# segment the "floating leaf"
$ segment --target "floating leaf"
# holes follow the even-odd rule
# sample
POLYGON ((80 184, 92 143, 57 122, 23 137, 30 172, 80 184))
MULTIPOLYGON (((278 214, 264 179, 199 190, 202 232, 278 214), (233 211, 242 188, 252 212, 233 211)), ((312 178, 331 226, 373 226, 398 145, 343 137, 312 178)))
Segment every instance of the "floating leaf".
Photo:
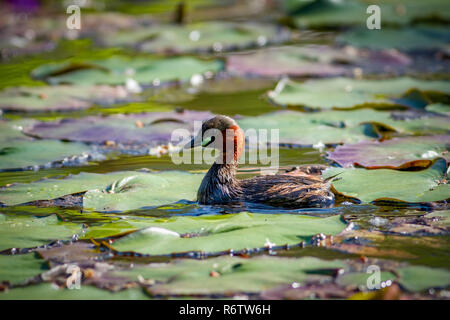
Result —
POLYGON ((43 259, 38 259, 34 256, 34 252, 29 254, 11 255, 0 255, 0 282, 7 281, 13 284, 19 284, 30 278, 42 273, 45 266, 43 259))
MULTIPOLYGON (((383 271, 380 274, 380 280, 385 281, 389 280, 393 281, 397 281, 406 289, 413 292, 419 292, 431 288, 444 288, 450 285, 450 272, 444 269, 432 268, 424 266, 410 266, 406 267, 395 268, 395 274, 391 272, 383 271)), ((338 284, 346 286, 353 286, 366 287, 368 282, 368 278, 374 275, 373 273, 348 273, 338 277, 337 282, 338 284)))
POLYGON ((27 184, 18 184, 0 189, 0 201, 7 205, 15 205, 40 200, 49 200, 58 198, 68 195, 86 192, 83 198, 83 207, 100 211, 118 211, 135 209, 145 206, 153 206, 171 203, 183 199, 194 200, 199 185, 203 176, 202 174, 191 174, 184 172, 170 172, 150 173, 128 171, 104 174, 82 173, 62 179, 47 179, 27 184), (116 189, 110 186, 119 184, 123 186, 116 189))
POLYGON ((331 276, 314 274, 314 271, 345 268, 345 264, 340 261, 326 261, 311 257, 306 257, 298 259, 282 258, 264 256, 247 259, 232 257, 221 257, 201 261, 195 260, 176 260, 168 264, 159 264, 149 267, 137 267, 128 271, 112 273, 118 276, 127 276, 132 280, 136 280, 139 275, 146 279, 153 279, 163 282, 147 288, 152 295, 182 295, 197 294, 204 295, 209 294, 240 293, 258 292, 282 284, 293 282, 303 282, 309 280, 330 280, 331 276), (218 276, 211 276, 211 272, 216 272, 218 276))
POLYGON ((270 77, 274 77, 289 76, 293 77, 308 76, 334 76, 353 75, 355 68, 359 68, 362 73, 392 72, 394 70, 398 71, 412 63, 411 59, 404 55, 398 52, 388 51, 372 51, 357 49, 349 47, 345 48, 335 48, 323 45, 306 45, 308 46, 295 47, 291 46, 278 48, 273 48, 242 54, 228 56, 227 61, 227 70, 233 74, 244 75, 254 75, 270 77))
POLYGON ((214 116, 208 112, 188 111, 182 112, 159 112, 124 115, 113 115, 106 117, 91 116, 78 119, 65 119, 53 122, 42 122, 38 123, 31 128, 25 130, 26 133, 42 138, 59 139, 63 140, 102 143, 108 141, 127 144, 144 144, 147 146, 154 146, 160 144, 168 144, 171 139, 172 132, 177 129, 185 129, 193 133, 194 121, 204 121, 214 116), (140 126, 136 125, 138 121, 143 124, 140 126))
MULTIPOLYGON (((369 281, 369 277, 374 278, 374 274, 370 272, 366 273, 367 272, 351 272, 349 273, 345 273, 337 278, 336 281, 339 285, 344 286, 355 286, 364 289, 362 290, 367 290, 367 285, 368 283, 372 284, 373 281, 369 281)), ((397 277, 392 272, 386 271, 381 271, 379 275, 380 277, 380 281, 384 282, 388 280, 394 281, 397 277)))
POLYGON ((8 290, 5 292, 0 293, 0 300, 88 300, 134 300, 149 299, 149 296, 141 289, 134 288, 120 291, 118 292, 112 292, 107 290, 99 289, 93 286, 87 285, 81 285, 79 289, 75 289, 59 288, 53 284, 45 283, 42 284, 34 285, 21 288, 16 288, 8 290))
POLYGON ((419 89, 426 95, 426 91, 432 91, 450 94, 448 82, 444 81, 428 81, 409 78, 404 77, 385 80, 358 80, 347 78, 340 78, 313 80, 307 81, 303 83, 282 80, 273 91, 269 92, 269 97, 276 103, 282 105, 293 105, 316 109, 347 109, 361 107, 379 107, 383 108, 390 107, 406 107, 399 99, 411 89, 419 89))
MULTIPOLYGON (((79 163, 87 163, 88 153, 91 149, 87 145, 80 143, 65 142, 50 140, 37 140, 35 141, 18 141, 2 144, 0 151, 0 170, 5 169, 18 169, 23 168, 48 166, 56 162, 60 162, 64 164, 64 159, 73 158, 72 156, 78 156, 79 163)), ((76 163, 76 159, 73 163, 76 163)))
POLYGON ((0 92, 0 109, 7 110, 32 112, 33 111, 61 111, 85 109, 97 104, 106 105, 138 99, 135 95, 134 98, 124 87, 120 86, 115 87, 111 86, 62 86, 17 87, 11 87, 0 92))
POLYGON ((343 111, 329 111, 317 113, 306 114, 301 112, 287 111, 280 111, 254 117, 248 117, 238 120, 239 125, 245 130, 252 129, 256 130, 263 129, 268 129, 268 137, 270 137, 270 129, 278 130, 280 143, 307 146, 356 142, 362 140, 375 139, 380 137, 375 125, 367 122, 388 123, 394 121, 390 119, 390 114, 385 112, 379 112, 366 109, 367 110, 343 111))
POLYGON ((448 149, 450 145, 450 136, 423 136, 419 137, 396 138, 382 142, 374 141, 363 141, 356 144, 339 146, 333 151, 328 153, 327 158, 331 159, 343 167, 360 166, 373 169, 383 167, 393 169, 402 169, 412 167, 426 167, 430 165, 435 158, 444 157, 448 162, 450 159, 448 149))
POLYGON ((63 222, 55 215, 51 215, 46 217, 22 216, 13 216, 0 214, 0 250, 3 250, 11 248, 26 248, 38 246, 46 244, 54 240, 59 240, 70 239, 73 235, 81 232, 81 226, 77 224, 68 222, 63 222))
MULTIPOLYGON (((318 27, 333 27, 366 25, 366 21, 369 16, 367 10, 368 6, 367 2, 355 0, 338 1, 330 0, 318 0, 314 1, 310 1, 303 5, 290 5, 290 14, 294 16, 294 20, 299 26, 318 27)), ((383 27, 382 31, 385 31, 384 25, 388 24, 393 25, 405 25, 414 20, 430 18, 448 20, 450 17, 448 5, 441 0, 432 0, 426 3, 416 0, 411 0, 405 3, 400 3, 393 1, 378 1, 377 5, 380 9, 381 19, 383 27)), ((375 32, 378 30, 366 30, 375 32)))
POLYGON ((159 59, 151 58, 135 57, 131 58, 122 56, 114 56, 107 59, 95 61, 87 61, 83 63, 68 62, 48 64, 40 66, 32 72, 32 76, 38 79, 42 79, 52 84, 63 84, 65 83, 83 85, 108 84, 115 85, 119 84, 124 85, 128 79, 132 79, 138 83, 145 84, 150 84, 155 81, 160 82, 175 80, 189 80, 193 74, 202 74, 208 72, 219 72, 222 68, 222 62, 216 60, 208 61, 204 61, 190 57, 178 57, 159 59))
POLYGON ((358 199, 365 203, 375 201, 400 201, 412 203, 439 201, 450 199, 450 185, 446 184, 440 184, 440 180, 445 178, 447 169, 447 165, 445 159, 437 159, 433 165, 426 169, 412 172, 384 169, 371 170, 351 168, 329 168, 323 172, 323 178, 338 177, 331 183, 337 192, 346 196, 358 199))
POLYGON ((445 115, 450 116, 450 105, 439 103, 435 103, 427 105, 425 109, 428 111, 433 112, 439 113, 445 115))
POLYGON ((407 290, 412 291, 423 291, 429 288, 444 288, 450 286, 450 272, 446 269, 441 269, 431 268, 424 266, 410 266, 408 267, 400 268, 396 270, 399 276, 399 281, 407 290))
POLYGON ((402 29, 391 29, 385 28, 378 30, 358 29, 346 32, 337 37, 337 42, 342 43, 349 44, 356 47, 363 47, 373 49, 381 49, 394 48, 402 50, 444 49, 450 40, 446 26, 419 26, 417 27, 410 27, 402 29))
POLYGON ((425 215, 426 218, 432 218, 434 221, 430 224, 438 226, 450 227, 450 210, 445 210, 441 211, 436 211, 432 213, 425 215))
POLYGON ((211 21, 189 24, 181 26, 173 25, 159 25, 131 30, 127 30, 111 34, 103 38, 103 43, 109 46, 131 46, 136 48, 141 51, 152 53, 170 52, 175 53, 206 51, 226 51, 231 49, 242 48, 253 46, 262 46, 271 42, 278 42, 288 38, 288 32, 285 30, 281 30, 275 26, 267 24, 225 22, 211 21))
POLYGON ((15 121, 8 122, 0 121, 0 170, 11 169, 19 169, 33 167, 35 168, 49 165, 55 162, 63 162, 69 158, 76 158, 80 162, 87 162, 88 154, 92 149, 86 145, 81 143, 73 143, 49 140, 34 140, 22 134, 22 130, 29 126, 31 123, 27 124, 27 122, 15 121))
POLYGON ((214 252, 228 250, 239 250, 247 248, 262 248, 269 242, 273 245, 297 244, 302 241, 307 241, 316 233, 337 234, 345 228, 345 223, 337 216, 326 218, 320 218, 286 214, 271 215, 267 214, 259 214, 241 213, 234 215, 199 217, 173 217, 166 221, 157 220, 148 224, 148 227, 129 234, 115 241, 113 247, 120 251, 135 251, 140 253, 157 254, 168 254, 173 252, 196 251, 214 252), (180 234, 194 234, 194 237, 180 237, 180 234))

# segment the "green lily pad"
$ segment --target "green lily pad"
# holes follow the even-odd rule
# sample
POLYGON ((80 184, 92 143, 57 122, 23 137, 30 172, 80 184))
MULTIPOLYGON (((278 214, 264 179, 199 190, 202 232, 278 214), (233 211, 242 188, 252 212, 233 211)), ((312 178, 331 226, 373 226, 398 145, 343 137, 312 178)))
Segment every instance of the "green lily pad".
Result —
POLYGON ((437 218, 437 221, 432 222, 432 225, 442 226, 446 227, 450 227, 450 210, 444 210, 440 211, 435 211, 424 216, 427 218, 437 218))
POLYGON ((136 280, 139 275, 146 279, 158 280, 162 282, 147 288, 152 295, 168 295, 211 294, 248 292, 257 292, 283 284, 294 282, 302 283, 308 280, 331 280, 330 275, 321 275, 319 271, 324 270, 346 268, 345 262, 337 261, 326 261, 311 257, 304 257, 299 259, 281 258, 264 256, 247 259, 232 257, 221 257, 201 261, 195 260, 176 260, 168 264, 160 264, 148 267, 137 267, 128 271, 116 272, 112 274, 119 276, 127 276, 132 280, 136 280), (211 272, 216 272, 218 276, 211 276, 211 272))
POLYGON ((127 171, 103 174, 87 173, 83 172, 77 175, 71 175, 63 179, 47 179, 27 184, 17 184, 0 189, 0 201, 7 205, 15 205, 40 200, 49 200, 73 194, 85 192, 83 199, 83 207, 100 211, 119 211, 136 209, 141 207, 167 204, 183 199, 194 200, 203 175, 183 172, 170 172, 151 173, 127 171))
POLYGON ((0 255, 0 282, 7 281, 13 284, 18 284, 22 283, 26 280, 35 276, 43 272, 45 266, 43 260, 35 257, 33 252, 29 254, 11 255, 0 255))
POLYGON ((401 50, 437 49, 444 49, 448 44, 450 40, 448 33, 448 29, 444 26, 419 26, 415 27, 410 27, 402 29, 393 29, 383 28, 379 30, 357 29, 343 33, 337 37, 337 43, 348 44, 357 47, 361 47, 373 49, 382 49, 395 48, 401 50))
POLYGON ((164 82, 176 80, 189 80, 194 74, 202 74, 208 72, 219 72, 222 68, 222 62, 217 60, 205 61, 190 57, 183 57, 163 58, 159 59, 153 58, 114 56, 110 58, 102 60, 79 62, 70 62, 56 63, 43 65, 33 70, 31 74, 33 78, 44 80, 51 84, 62 84, 66 83, 70 84, 85 85, 108 84, 113 85, 126 84, 127 79, 132 79, 141 84, 151 84, 155 82, 164 82))
POLYGON ((446 177, 447 167, 447 162, 443 159, 437 159, 433 165, 426 169, 413 172, 384 169, 371 170, 352 168, 329 168, 323 172, 323 178, 337 177, 332 183, 334 188, 337 192, 349 197, 356 198, 365 203, 383 200, 396 201, 400 201, 412 203, 419 203, 446 200, 450 198, 450 185, 439 182, 446 177))
POLYGON ((92 149, 83 143, 64 142, 51 140, 34 140, 24 135, 22 131, 35 122, 9 121, 11 122, 0 121, 0 170, 11 169, 17 169, 42 167, 50 165, 56 162, 62 162, 73 156, 78 156, 78 160, 82 160, 82 158, 87 158, 88 154, 92 149))
POLYGON ((181 26, 173 25, 159 25, 131 30, 122 31, 110 34, 102 39, 102 43, 111 46, 131 46, 145 52, 154 53, 168 52, 180 53, 198 51, 226 51, 230 49, 250 47, 251 46, 262 46, 270 42, 280 41, 286 39, 288 35, 287 30, 281 30, 275 26, 269 24, 224 22, 216 21, 194 23, 181 26))
POLYGON ((132 175, 114 182, 105 189, 91 189, 84 194, 83 199, 83 207, 93 209, 97 211, 123 211, 141 208, 147 206, 156 206, 171 203, 182 199, 195 200, 198 187, 203 179, 203 174, 193 174, 175 171, 171 172, 170 171, 151 174, 132 175))
POLYGON ((26 248, 38 246, 46 244, 54 240, 61 240, 70 239, 72 235, 80 233, 82 229, 80 225, 73 223, 61 221, 56 215, 51 215, 46 217, 22 216, 13 216, 0 214, 0 250, 3 250, 11 248, 26 248))
POLYGON ((446 94, 450 94, 449 84, 445 81, 427 81, 403 77, 399 78, 380 80, 358 80, 347 78, 340 78, 313 80, 307 81, 303 83, 283 80, 279 83, 274 91, 269 92, 269 97, 276 103, 282 105, 293 105, 316 109, 347 109, 361 107, 405 107, 400 98, 411 89, 417 89, 422 91, 426 95, 427 91, 441 92, 446 94))
POLYGON ((450 273, 447 269, 443 269, 431 268, 424 266, 410 266, 408 267, 400 268, 396 270, 399 276, 399 281, 407 290, 412 291, 423 291, 429 288, 444 288, 450 286, 450 273))
MULTIPOLYGON (((344 286, 355 286, 361 288, 367 289, 368 278, 371 277, 374 273, 356 272, 351 272, 349 273, 345 273, 337 278, 336 281, 339 285, 344 286)), ((391 280, 392 282, 397 278, 392 272, 384 271, 380 271, 380 281, 384 281, 391 280)))
MULTIPOLYGON (((409 291, 418 292, 431 288, 444 288, 450 286, 450 273, 447 269, 432 268, 424 266, 410 266, 397 268, 395 270, 396 276, 393 272, 383 271, 380 274, 380 280, 385 281, 389 280, 393 281, 397 281, 405 288, 409 291)), ((366 287, 368 278, 374 274, 368 273, 361 273, 357 272, 355 273, 347 273, 337 278, 337 283, 344 286, 351 286, 366 287)))
POLYGON ((87 285, 81 285, 80 289, 68 289, 66 288, 62 289, 52 284, 46 283, 29 286, 21 288, 16 288, 0 293, 0 300, 117 300, 134 300, 149 299, 149 296, 141 289, 137 288, 124 290, 117 292, 113 292, 106 290, 99 289, 93 286, 87 285))
POLYGON ((326 111, 318 113, 306 113, 290 111, 285 110, 254 117, 248 117, 237 120, 239 124, 244 131, 250 129, 267 129, 270 138, 270 130, 274 129, 279 131, 279 142, 286 144, 293 144, 305 146, 328 144, 348 143, 379 138, 380 136, 373 124, 365 122, 375 122, 384 124, 394 122, 390 117, 390 113, 364 109, 366 110, 342 111, 326 111))
MULTIPOLYGON (((340 1, 328 0, 318 0, 314 1, 309 1, 305 4, 300 5, 292 4, 288 6, 290 14, 298 26, 319 27, 325 27, 354 26, 366 25, 366 21, 371 14, 367 14, 368 3, 363 1, 355 0, 340 1)), ((381 21, 381 30, 385 30, 384 25, 404 25, 409 23, 414 20, 430 18, 448 20, 450 17, 448 4, 441 0, 432 0, 426 3, 416 0, 411 0, 406 2, 388 1, 377 1, 376 5, 380 7, 381 21)), ((376 30, 367 30, 370 31, 378 31, 376 30)))
POLYGON ((327 158, 331 159, 343 167, 361 166, 372 169, 384 167, 394 169, 401 169, 416 166, 428 167, 435 158, 442 157, 449 161, 450 157, 448 150, 450 143, 450 136, 423 136, 419 137, 396 138, 382 142, 374 141, 365 141, 354 144, 346 144, 342 146, 338 146, 334 151, 328 153, 327 158))
MULTIPOLYGON (((0 154, 0 170, 7 169, 14 169, 34 167, 44 167, 56 162, 62 162, 66 159, 73 156, 79 156, 80 160, 92 150, 86 145, 82 143, 65 142, 50 140, 36 140, 34 141, 17 141, 9 143, 5 143, 1 145, 0 154)), ((82 161, 82 163, 86 163, 86 161, 82 161)))
POLYGON ((439 103, 435 103, 427 105, 425 109, 428 111, 433 112, 439 113, 445 115, 450 116, 450 105, 439 103))
POLYGON ((148 227, 129 234, 115 241, 113 247, 120 251, 134 251, 149 254, 169 254, 173 252, 196 251, 214 252, 228 250, 239 250, 247 248, 261 248, 270 243, 274 245, 297 244, 302 241, 307 241, 315 234, 322 233, 335 235, 343 230, 346 225, 339 216, 335 216, 327 218, 320 218, 286 214, 269 215, 265 214, 252 214, 244 212, 239 214, 222 216, 200 217, 173 217, 166 221, 157 220, 148 224, 148 227), (189 237, 179 237, 184 233, 199 234, 199 236, 189 237))
POLYGON ((63 86, 18 87, 11 87, 0 92, 0 109, 7 110, 32 112, 33 111, 69 111, 73 110, 86 109, 96 104, 106 105, 128 101, 137 99, 137 97, 133 97, 124 87, 120 86, 115 87, 111 86, 63 86))

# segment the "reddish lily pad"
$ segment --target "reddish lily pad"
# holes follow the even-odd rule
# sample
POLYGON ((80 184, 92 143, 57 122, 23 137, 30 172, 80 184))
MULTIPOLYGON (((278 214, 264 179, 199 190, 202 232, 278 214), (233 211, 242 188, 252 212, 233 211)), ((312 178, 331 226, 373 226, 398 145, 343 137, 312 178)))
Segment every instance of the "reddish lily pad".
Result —
POLYGON ((170 140, 172 132, 176 129, 185 129, 193 132, 193 121, 203 121, 212 117, 212 113, 206 112, 189 111, 177 112, 160 112, 124 115, 119 114, 106 117, 91 116, 79 119, 66 119, 54 122, 40 122, 31 128, 24 131, 28 134, 42 138, 58 139, 62 140, 87 142, 94 143, 100 143, 111 141, 115 143, 132 144, 141 144, 148 145, 167 144, 170 140))
POLYGON ((430 136, 414 137, 396 138, 382 142, 376 141, 364 141, 353 144, 346 144, 342 146, 338 146, 335 151, 329 152, 327 157, 344 167, 360 166, 373 169, 378 168, 403 169, 411 167, 428 167, 434 158, 443 157, 448 161, 450 160, 450 154, 448 151, 450 144, 450 136, 430 136))
POLYGON ((269 77, 292 76, 292 77, 309 76, 314 76, 319 77, 328 76, 351 75, 355 72, 371 73, 388 72, 402 69, 411 64, 411 59, 405 55, 393 50, 372 51, 350 47, 342 48, 335 48, 323 45, 307 45, 309 46, 296 47, 292 46, 262 50, 245 54, 238 54, 229 56, 227 60, 227 70, 234 74, 243 75, 255 75, 269 77))

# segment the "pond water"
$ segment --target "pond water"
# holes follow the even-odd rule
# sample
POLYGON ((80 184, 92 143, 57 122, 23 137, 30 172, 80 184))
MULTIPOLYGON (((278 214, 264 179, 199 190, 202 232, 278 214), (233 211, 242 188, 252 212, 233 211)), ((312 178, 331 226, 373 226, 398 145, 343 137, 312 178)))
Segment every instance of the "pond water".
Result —
MULTIPOLYGON (((448 171, 450 136, 449 104, 448 13, 441 9, 442 19, 431 23, 419 8, 420 0, 407 7, 400 1, 381 1, 388 25, 385 39, 381 30, 375 47, 366 44, 360 22, 352 10, 365 7, 364 1, 356 1, 344 11, 334 1, 308 1, 327 13, 324 17, 293 1, 276 1, 275 9, 228 2, 223 7, 207 0, 189 3, 190 24, 168 24, 176 7, 160 3, 146 6, 138 2, 128 5, 114 0, 103 10, 87 8, 84 30, 71 33, 61 26, 66 16, 56 7, 43 5, 41 14, 27 13, 25 24, 2 22, 5 32, 1 37, 0 100, 0 299, 133 299, 198 297, 207 298, 345 298, 366 299, 390 297, 409 299, 447 299, 450 280, 449 198, 448 171), (279 130, 278 166, 280 175, 315 164, 324 166, 317 176, 328 182, 337 200, 332 207, 291 209, 251 203, 203 205, 196 202, 197 188, 211 164, 175 164, 171 156, 170 132, 178 128, 191 130, 193 121, 203 121, 217 114, 232 116, 243 129, 279 130), (417 48, 391 41, 402 32, 412 32, 403 36, 419 39, 417 48), (370 266, 376 266, 380 272, 377 287, 369 287, 370 266), (25 32, 36 26, 43 27, 31 36, 25 32)), ((256 177, 271 164, 261 162, 275 152, 270 149, 258 163, 248 163, 250 150, 247 144, 237 179, 256 177)), ((447 8, 443 1, 433 1, 425 13, 433 16, 437 8, 447 8)))

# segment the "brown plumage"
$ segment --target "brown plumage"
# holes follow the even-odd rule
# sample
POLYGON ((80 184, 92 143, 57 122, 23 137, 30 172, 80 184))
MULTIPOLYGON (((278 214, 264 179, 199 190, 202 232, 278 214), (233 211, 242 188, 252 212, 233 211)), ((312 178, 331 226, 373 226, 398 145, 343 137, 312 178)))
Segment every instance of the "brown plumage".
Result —
POLYGON ((214 147, 220 151, 216 161, 205 176, 198 190, 197 199, 200 204, 227 204, 237 202, 262 203, 267 205, 291 208, 314 207, 328 207, 334 203, 334 195, 330 190, 330 184, 323 181, 320 175, 321 171, 324 167, 319 165, 300 168, 292 172, 284 174, 258 176, 253 178, 240 180, 236 179, 237 163, 244 150, 244 136, 242 131, 234 120, 225 116, 217 116, 203 123, 201 132, 186 147, 194 147, 200 145, 214 147), (214 129, 223 135, 217 139, 204 143, 210 129, 214 129), (222 142, 217 141, 222 138, 222 142))

